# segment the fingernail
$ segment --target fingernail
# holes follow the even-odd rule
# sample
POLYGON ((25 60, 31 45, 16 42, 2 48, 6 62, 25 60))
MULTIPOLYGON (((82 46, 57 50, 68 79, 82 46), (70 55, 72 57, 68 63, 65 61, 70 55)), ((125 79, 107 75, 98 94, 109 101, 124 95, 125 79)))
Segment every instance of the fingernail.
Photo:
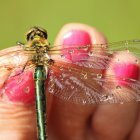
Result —
POLYGON ((86 45, 91 43, 91 40, 89 35, 86 31, 78 30, 73 30, 69 32, 64 35, 63 40, 63 44, 67 44, 65 45, 70 44, 75 44, 82 45, 86 45))
POLYGON ((27 104, 32 103, 35 101, 35 90, 34 86, 35 88, 33 77, 33 73, 30 71, 26 72, 25 72, 16 76, 14 76, 10 78, 9 79, 6 83, 5 88, 4 86, 5 90, 4 89, 5 93, 10 101, 14 102, 18 102, 27 104))
POLYGON ((125 64, 127 63, 123 64, 118 64, 114 66, 114 69, 115 75, 118 79, 119 83, 119 85, 126 85, 126 81, 124 80, 125 81, 121 80, 124 79, 126 78, 126 79, 130 78, 131 79, 138 80, 140 75, 140 70, 138 66, 139 65, 133 64, 129 64, 131 63, 125 64))
POLYGON ((91 41, 90 35, 85 31, 81 30, 74 30, 70 31, 65 34, 64 33, 63 40, 63 48, 70 48, 66 50, 68 51, 67 52, 65 51, 62 52, 65 54, 65 58, 66 58, 73 62, 80 61, 81 58, 88 57, 87 52, 90 50, 83 49, 77 50, 79 49, 74 49, 71 51, 69 51, 73 48, 86 45, 92 44, 91 41))

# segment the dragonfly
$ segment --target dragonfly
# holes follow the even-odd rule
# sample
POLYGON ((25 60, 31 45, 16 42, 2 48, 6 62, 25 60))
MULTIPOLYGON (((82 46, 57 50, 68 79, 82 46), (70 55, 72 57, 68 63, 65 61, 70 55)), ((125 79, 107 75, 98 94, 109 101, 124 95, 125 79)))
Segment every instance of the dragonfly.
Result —
POLYGON ((123 61, 128 60, 127 56, 130 55, 130 58, 134 58, 134 64, 140 68, 140 40, 129 40, 112 43, 102 44, 97 44, 79 45, 75 44, 65 45, 60 45, 52 46, 48 41, 48 35, 46 30, 40 27, 33 27, 27 32, 26 36, 27 44, 19 43, 18 42, 18 46, 0 51, 0 68, 5 68, 10 71, 10 73, 7 80, 17 75, 21 75, 23 73, 27 71, 33 71, 33 78, 35 83, 36 107, 38 135, 38 140, 44 140, 48 139, 46 126, 46 94, 52 94, 57 97, 67 102, 85 105, 88 104, 110 104, 115 103, 120 104, 128 102, 133 102, 140 101, 140 82, 138 78, 132 77, 128 77, 124 75, 116 75, 111 72, 115 65, 119 65, 122 61, 119 56, 115 58, 116 54, 122 53, 123 57, 123 61), (15 63, 15 65, 13 61, 10 65, 6 58, 13 60, 22 58, 24 57, 24 61, 20 61, 15 63), (114 61, 114 65, 109 62, 114 61))

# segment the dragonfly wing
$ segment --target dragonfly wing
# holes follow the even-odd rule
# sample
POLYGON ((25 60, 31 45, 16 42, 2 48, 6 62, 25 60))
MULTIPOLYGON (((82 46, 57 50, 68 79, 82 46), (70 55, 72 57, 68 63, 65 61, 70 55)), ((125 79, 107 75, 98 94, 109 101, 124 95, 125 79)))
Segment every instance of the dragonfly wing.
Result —
POLYGON ((28 69, 32 69, 30 68, 34 66, 32 65, 34 64, 30 63, 31 54, 29 53, 28 55, 24 50, 24 48, 19 46, 14 46, 16 47, 13 47, 6 49, 0 51, 0 67, 1 71, 0 76, 0 89, 6 81, 10 78, 17 75, 21 74, 23 72, 28 69))
POLYGON ((102 90, 102 95, 103 95, 101 100, 106 103, 118 103, 122 104, 128 102, 133 102, 131 101, 137 102, 135 101, 140 101, 140 81, 132 79, 121 77, 110 76, 106 76, 105 78, 100 79, 99 83, 103 83, 102 90))
POLYGON ((122 85, 122 87, 118 85, 114 76, 105 77, 98 71, 95 70, 90 68, 91 69, 85 69, 84 67, 78 66, 74 64, 65 63, 60 61, 57 61, 54 65, 50 66, 49 77, 48 76, 47 88, 47 92, 48 92, 60 98, 68 101, 73 103, 84 104, 92 104, 113 103, 122 103, 131 101, 135 101, 140 99, 140 82, 138 81, 134 81, 129 79, 125 79, 125 80, 120 77, 120 78, 124 83, 125 81, 125 86, 123 87, 122 85))
POLYGON ((94 103, 99 101, 99 99, 98 99, 101 92, 100 89, 101 89, 97 83, 92 81, 94 81, 94 76, 91 78, 90 79, 88 78, 90 73, 85 72, 80 69, 80 67, 78 67, 75 65, 65 63, 57 62, 57 63, 49 67, 49 73, 47 85, 47 92, 51 93, 57 96, 62 99, 67 100, 71 102, 83 104, 84 103, 89 103, 93 102, 94 103))
MULTIPOLYGON (((114 61, 114 57, 116 54, 124 52, 124 54, 127 53, 128 55, 135 56, 136 60, 136 65, 139 65, 140 59, 140 40, 132 40, 128 41, 125 41, 108 44, 91 45, 83 46, 74 45, 70 46, 57 46, 51 49, 50 49, 49 53, 56 64, 50 66, 50 73, 48 85, 48 92, 52 93, 57 96, 71 102, 82 103, 90 103, 88 104, 95 103, 99 104, 102 103, 120 103, 132 101, 140 100, 140 83, 137 79, 124 78, 123 76, 117 77, 115 75, 108 73, 104 73, 107 71, 111 71, 112 67, 110 62, 114 61), (122 83, 126 83, 123 85, 119 85, 118 78, 122 83)), ((120 62, 115 61, 114 63, 120 64, 120 62)), ((128 59, 124 57, 123 59, 128 59)))
POLYGON ((29 56, 30 55, 26 55, 24 49, 22 47, 16 46, 17 47, 13 47, 6 49, 0 51, 0 66, 12 66, 10 65, 17 67, 15 66, 23 65, 21 64, 26 63, 27 60, 29 56))
POLYGON ((72 45, 64 45, 52 47, 49 51, 49 55, 50 54, 53 60, 58 59, 61 61, 62 61, 75 64, 79 66, 82 66, 95 69, 100 69, 104 70, 108 68, 108 63, 111 61, 114 54, 120 52, 124 51, 132 54, 138 57, 138 61, 140 57, 140 40, 129 40, 127 41, 123 41, 107 44, 97 44, 84 46, 72 45))

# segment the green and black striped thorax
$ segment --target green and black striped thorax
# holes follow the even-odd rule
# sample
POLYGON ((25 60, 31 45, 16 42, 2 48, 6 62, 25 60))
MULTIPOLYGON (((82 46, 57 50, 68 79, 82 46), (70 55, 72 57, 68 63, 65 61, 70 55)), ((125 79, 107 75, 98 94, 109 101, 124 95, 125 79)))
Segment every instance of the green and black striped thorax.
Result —
POLYGON ((47 38, 48 38, 47 31, 44 29, 40 27, 34 27, 32 28, 28 31, 26 35, 27 45, 28 50, 33 50, 32 53, 33 51, 33 55, 32 60, 34 64, 39 65, 49 65, 50 59, 50 58, 47 52, 48 52, 49 48, 49 44, 47 38))

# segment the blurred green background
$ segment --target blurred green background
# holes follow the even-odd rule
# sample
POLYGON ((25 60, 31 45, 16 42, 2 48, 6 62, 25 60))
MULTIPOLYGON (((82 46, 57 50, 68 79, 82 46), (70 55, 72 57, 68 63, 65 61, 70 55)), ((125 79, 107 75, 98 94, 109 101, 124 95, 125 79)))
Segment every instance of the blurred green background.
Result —
POLYGON ((60 28, 65 24, 71 22, 79 22, 91 25, 97 28, 105 34, 110 42, 118 41, 123 40, 140 38, 140 1, 138 0, 69 0, 71 1, 63 0, 21 0, 0 0, 0 18, 1 16, 0 25, 0 49, 11 46, 15 45, 15 41, 20 41, 25 42, 25 34, 28 29, 34 25, 41 26, 47 29, 49 34, 49 41, 53 44, 56 35, 60 28))

